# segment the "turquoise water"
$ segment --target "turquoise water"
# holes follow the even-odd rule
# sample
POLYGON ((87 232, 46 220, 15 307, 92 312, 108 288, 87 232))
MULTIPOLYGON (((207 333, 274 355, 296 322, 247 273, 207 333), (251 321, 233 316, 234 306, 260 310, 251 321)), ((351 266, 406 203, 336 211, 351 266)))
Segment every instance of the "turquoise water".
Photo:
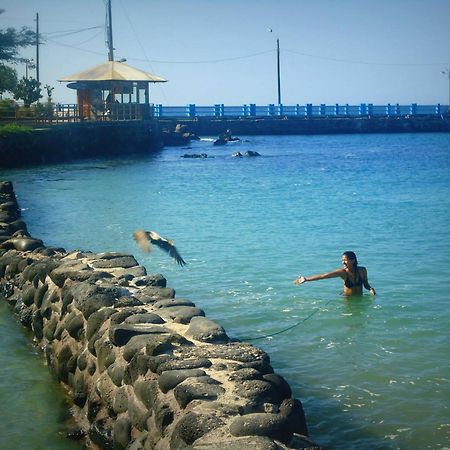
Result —
MULTIPOLYGON (((117 251, 133 253, 149 273, 163 273, 179 297, 187 297, 205 310, 208 317, 222 324, 230 336, 247 339, 268 352, 275 370, 287 379, 303 403, 313 439, 332 449, 450 449, 450 311, 448 290, 450 283, 450 134, 426 134, 250 137, 244 142, 216 148, 208 140, 192 143, 192 149, 168 148, 151 157, 105 161, 91 161, 47 167, 0 172, 0 178, 12 180, 30 232, 48 245, 96 251, 117 251), (379 295, 345 299, 341 294, 341 281, 335 279, 295 286, 291 282, 299 273, 309 275, 338 268, 342 251, 354 250, 379 295), (130 236, 136 228, 151 229, 173 239, 188 265, 181 269, 157 249, 149 255, 141 253, 130 236), (230 156, 233 151, 257 150, 263 157, 237 159, 230 156), (179 158, 185 153, 208 153, 207 159, 179 158)), ((19 365, 28 359, 22 338, 12 343, 19 365)), ((9 393, 12 384, 1 381, 0 394, 9 393)), ((45 376, 39 367, 32 368, 41 377, 45 376)), ((17 430, 23 430, 23 422, 17 421, 17 430)))

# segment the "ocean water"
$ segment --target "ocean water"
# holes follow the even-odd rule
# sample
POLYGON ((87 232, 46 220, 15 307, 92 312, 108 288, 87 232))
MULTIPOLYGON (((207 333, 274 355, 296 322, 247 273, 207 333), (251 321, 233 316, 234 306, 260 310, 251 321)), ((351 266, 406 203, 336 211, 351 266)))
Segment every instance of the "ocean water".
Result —
MULTIPOLYGON (((304 406, 312 439, 331 449, 450 449, 450 134, 418 134, 311 136, 266 136, 244 137, 244 141, 217 148, 207 139, 192 143, 191 148, 166 148, 151 156, 83 162, 0 172, 0 178, 12 180, 30 232, 48 245, 62 246, 69 250, 115 251, 133 253, 149 273, 162 273, 180 297, 189 298, 226 329, 229 336, 249 341, 268 352, 274 369, 285 377, 304 406), (323 280, 294 287, 292 281, 300 274, 310 275, 339 268, 341 252, 352 249, 368 271, 370 283, 377 289, 377 296, 343 298, 341 279, 323 280), (141 253, 130 236, 136 228, 150 229, 174 240, 188 266, 181 268, 156 248, 151 254, 141 253), (259 151, 261 158, 231 158, 231 152, 259 151), (208 153, 208 159, 180 158, 185 153, 208 153)), ((36 435, 60 439, 59 402, 46 402, 47 391, 57 392, 56 385, 24 338, 10 311, 1 307, 2 334, 1 353, 17 367, 48 383, 47 389, 39 393, 39 383, 27 382, 19 388, 26 393, 21 401, 11 397, 15 375, 0 368, 0 398, 9 398, 8 402, 0 401, 0 417, 15 411, 15 419, 0 424, 0 448, 5 448, 5 435, 28 434, 29 417, 24 412, 37 407, 29 393, 43 396, 39 407, 47 418, 23 448, 45 448, 33 446, 36 435)))

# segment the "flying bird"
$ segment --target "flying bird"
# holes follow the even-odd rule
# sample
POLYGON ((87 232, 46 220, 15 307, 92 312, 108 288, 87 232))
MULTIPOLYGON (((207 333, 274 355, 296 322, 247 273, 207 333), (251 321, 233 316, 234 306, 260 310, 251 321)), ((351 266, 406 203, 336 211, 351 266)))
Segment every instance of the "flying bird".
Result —
POLYGON ((181 256, 175 246, 173 241, 165 238, 161 236, 157 233, 153 231, 136 230, 133 234, 133 237, 144 252, 150 252, 152 249, 152 244, 156 245, 166 252, 181 266, 186 265, 186 263, 181 256))

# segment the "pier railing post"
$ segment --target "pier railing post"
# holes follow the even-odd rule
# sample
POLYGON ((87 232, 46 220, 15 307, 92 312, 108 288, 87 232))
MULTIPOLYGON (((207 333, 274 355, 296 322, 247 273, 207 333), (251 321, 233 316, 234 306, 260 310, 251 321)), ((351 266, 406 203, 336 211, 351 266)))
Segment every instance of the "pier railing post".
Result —
POLYGON ((195 117, 196 115, 196 105, 194 104, 189 104, 188 107, 188 116, 191 117, 195 117))
POLYGON ((307 104, 306 105, 306 115, 307 117, 311 117, 312 115, 313 110, 312 106, 313 105, 309 103, 307 104))
POLYGON ((360 116, 364 116, 367 115, 367 105, 365 103, 361 103, 359 107, 359 114, 360 116))
POLYGON ((223 111, 220 104, 215 104, 214 107, 214 116, 217 117, 221 117, 223 115, 223 111))
POLYGON ((272 116, 275 115, 275 105, 273 104, 269 104, 268 107, 268 115, 272 116))
POLYGON ((326 114, 326 104, 320 104, 319 114, 322 116, 325 116, 326 114))
POLYGON ((416 115, 417 113, 417 104, 414 103, 410 105, 410 114, 412 115, 416 115))
POLYGON ((250 116, 256 116, 256 104, 250 104, 249 107, 249 112, 250 116))
POLYGON ((283 114, 283 104, 278 104, 277 107, 277 114, 278 116, 282 116, 283 114))

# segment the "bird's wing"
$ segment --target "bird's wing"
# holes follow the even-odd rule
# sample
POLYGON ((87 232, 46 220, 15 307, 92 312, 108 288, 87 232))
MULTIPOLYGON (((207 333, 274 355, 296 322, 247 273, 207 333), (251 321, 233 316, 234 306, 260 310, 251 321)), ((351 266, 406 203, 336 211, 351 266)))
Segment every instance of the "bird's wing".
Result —
POLYGON ((185 265, 186 263, 181 256, 175 246, 173 241, 160 236, 157 232, 151 231, 138 230, 133 233, 134 238, 142 249, 147 252, 151 251, 152 246, 151 244, 157 245, 160 248, 166 252, 181 266, 185 265))
POLYGON ((146 234, 148 233, 143 230, 137 230, 133 233, 133 237, 144 252, 148 252, 152 251, 151 242, 148 235, 146 234))
POLYGON ((175 246, 174 241, 165 238, 161 236, 157 233, 153 231, 146 232, 146 233, 152 244, 156 245, 166 252, 181 266, 185 265, 186 263, 181 256, 175 246))

